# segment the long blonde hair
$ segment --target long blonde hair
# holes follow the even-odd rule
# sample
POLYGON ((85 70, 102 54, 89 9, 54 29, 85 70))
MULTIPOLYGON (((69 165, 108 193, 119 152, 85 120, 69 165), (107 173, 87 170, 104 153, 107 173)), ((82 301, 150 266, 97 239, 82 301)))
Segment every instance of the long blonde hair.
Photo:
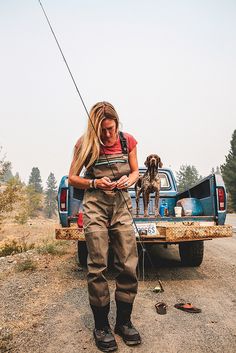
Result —
POLYGON ((98 102, 91 108, 90 113, 90 119, 88 119, 88 123, 86 131, 82 137, 80 146, 74 148, 74 157, 73 172, 76 173, 84 167, 89 168, 98 158, 100 154, 100 145, 103 144, 101 138, 101 124, 104 119, 110 119, 114 120, 116 124, 116 129, 118 133, 119 125, 119 118, 117 113, 113 105, 107 102, 98 102))

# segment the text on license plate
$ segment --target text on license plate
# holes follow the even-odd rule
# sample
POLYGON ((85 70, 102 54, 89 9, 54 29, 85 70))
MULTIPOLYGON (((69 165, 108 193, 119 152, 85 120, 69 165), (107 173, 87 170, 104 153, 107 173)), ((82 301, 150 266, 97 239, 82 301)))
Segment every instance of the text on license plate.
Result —
POLYGON ((137 229, 139 234, 140 235, 151 235, 153 236, 158 234, 159 232, 157 231, 156 224, 153 222, 149 222, 151 223, 136 223, 136 226, 133 224, 136 236, 137 234, 137 229))

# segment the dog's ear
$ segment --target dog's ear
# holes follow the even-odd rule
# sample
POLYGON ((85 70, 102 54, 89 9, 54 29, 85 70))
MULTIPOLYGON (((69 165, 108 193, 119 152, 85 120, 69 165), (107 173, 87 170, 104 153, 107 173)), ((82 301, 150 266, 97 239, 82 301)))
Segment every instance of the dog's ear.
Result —
POLYGON ((149 155, 146 159, 145 163, 144 164, 147 168, 149 164, 149 155))
POLYGON ((159 159, 158 164, 160 168, 162 168, 163 164, 159 156, 159 159))

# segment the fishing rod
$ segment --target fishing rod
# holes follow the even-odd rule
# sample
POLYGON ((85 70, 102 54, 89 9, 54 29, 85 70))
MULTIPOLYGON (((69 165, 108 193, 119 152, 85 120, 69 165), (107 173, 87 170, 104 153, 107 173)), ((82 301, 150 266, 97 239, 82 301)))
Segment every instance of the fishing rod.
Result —
MULTIPOLYGON (((91 119, 87 108, 79 89, 72 73, 65 56, 63 52, 54 30, 52 26, 48 16, 42 4, 41 0, 38 0, 39 4, 41 8, 55 40, 62 57, 69 73, 74 85, 77 92, 84 108, 88 118, 95 133, 98 139, 98 135, 93 123, 91 119)), ((134 220, 133 216, 130 210, 129 209, 127 202, 121 189, 120 191, 122 196, 130 215, 138 236, 139 242, 141 245, 143 257, 142 260, 142 272, 143 282, 145 278, 144 269, 144 259, 145 253, 146 253, 151 264, 153 268, 154 267, 149 254, 142 241, 138 230, 137 225, 134 220)), ((102 150, 104 154, 108 165, 112 172, 114 178, 115 178, 115 174, 111 164, 106 154, 103 146, 101 145, 102 150)))

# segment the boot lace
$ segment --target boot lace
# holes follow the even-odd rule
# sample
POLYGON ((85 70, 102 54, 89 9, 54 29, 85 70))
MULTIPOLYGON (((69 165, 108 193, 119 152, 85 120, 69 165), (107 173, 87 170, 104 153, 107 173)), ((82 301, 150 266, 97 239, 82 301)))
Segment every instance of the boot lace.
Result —
POLYGON ((96 330, 100 332, 99 333, 103 336, 105 336, 105 335, 110 333, 111 331, 110 327, 108 326, 103 327, 102 329, 98 329, 96 330))
POLYGON ((134 327, 130 319, 125 325, 129 328, 130 328, 130 329, 134 327))

